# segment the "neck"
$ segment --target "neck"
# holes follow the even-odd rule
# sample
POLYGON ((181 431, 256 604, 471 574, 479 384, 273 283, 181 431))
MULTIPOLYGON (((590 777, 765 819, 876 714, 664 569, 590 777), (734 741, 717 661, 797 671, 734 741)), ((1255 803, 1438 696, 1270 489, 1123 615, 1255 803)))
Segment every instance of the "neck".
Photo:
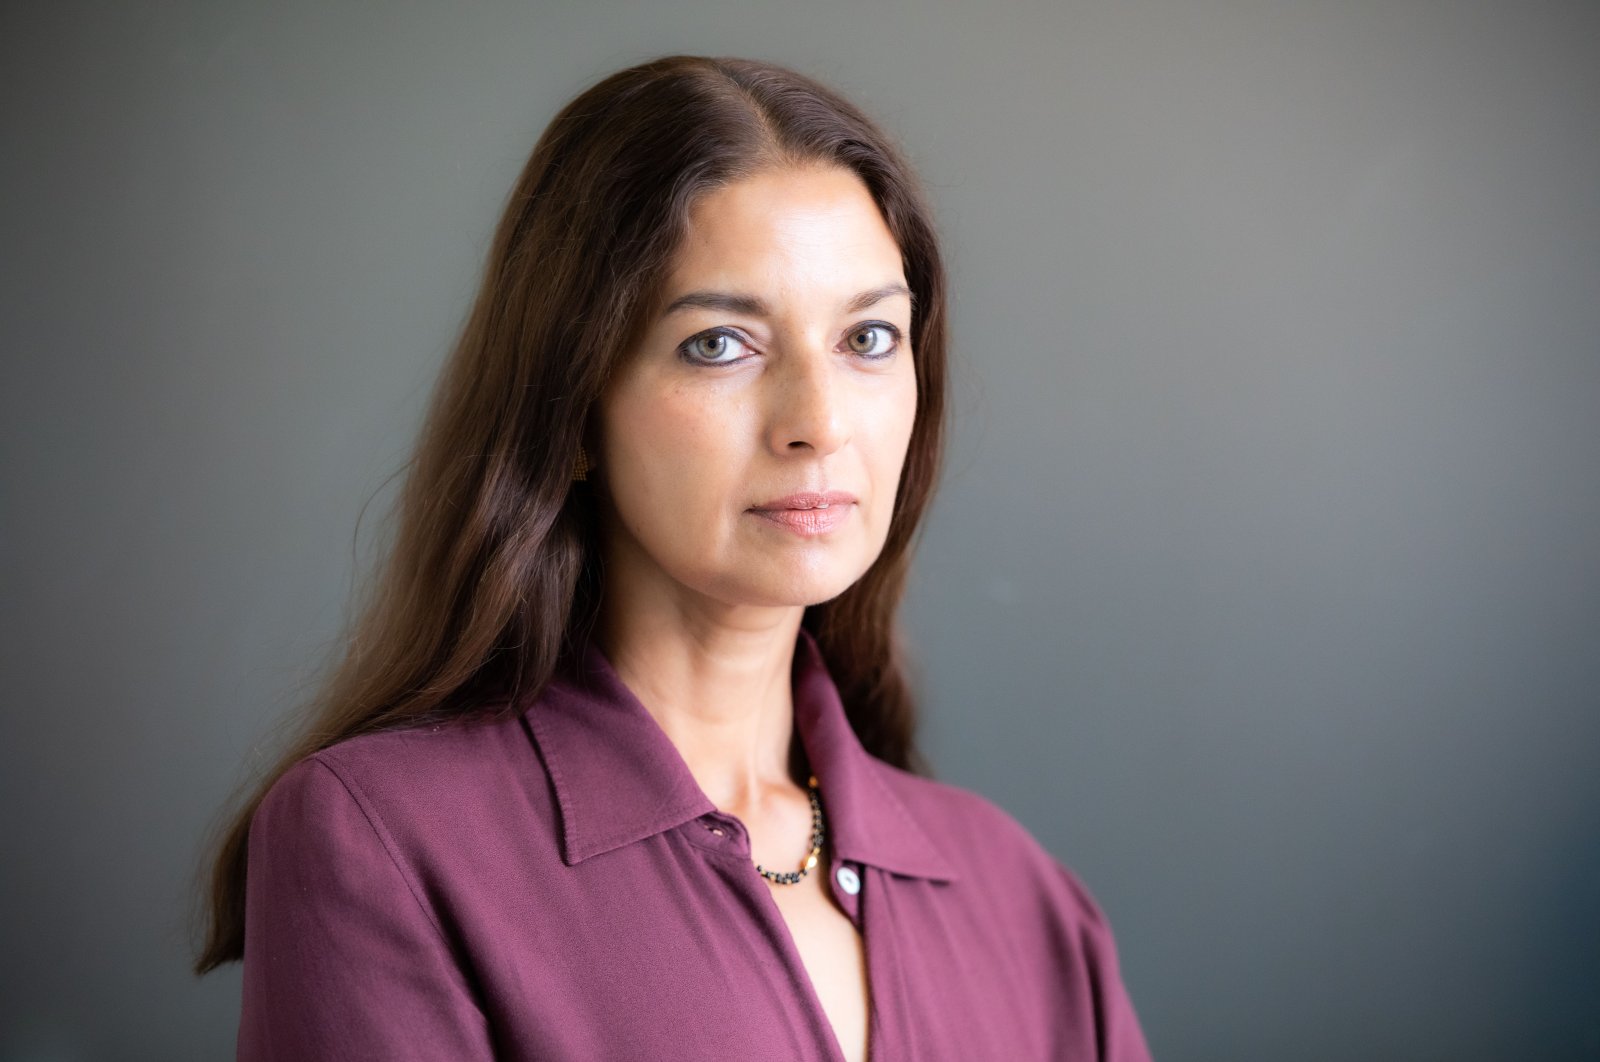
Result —
POLYGON ((601 618, 600 641, 610 663, 679 751, 702 790, 718 808, 736 815, 761 803, 765 793, 794 784, 789 765, 793 728, 791 670, 803 607, 736 609, 662 602, 650 603, 630 599, 625 606, 605 610, 601 618))

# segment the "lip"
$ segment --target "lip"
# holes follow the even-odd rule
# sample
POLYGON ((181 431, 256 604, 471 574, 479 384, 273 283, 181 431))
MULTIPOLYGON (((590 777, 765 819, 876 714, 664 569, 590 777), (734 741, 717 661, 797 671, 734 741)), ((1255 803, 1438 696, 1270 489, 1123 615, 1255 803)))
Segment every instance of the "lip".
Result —
POLYGON ((808 510, 837 505, 846 505, 855 503, 857 498, 848 492, 835 490, 819 492, 799 492, 752 507, 754 511, 765 512, 784 510, 808 510))
POLYGON ((843 491, 800 492, 764 503, 749 510, 754 515, 805 537, 820 535, 832 531, 841 525, 853 510, 857 500, 854 495, 843 491))

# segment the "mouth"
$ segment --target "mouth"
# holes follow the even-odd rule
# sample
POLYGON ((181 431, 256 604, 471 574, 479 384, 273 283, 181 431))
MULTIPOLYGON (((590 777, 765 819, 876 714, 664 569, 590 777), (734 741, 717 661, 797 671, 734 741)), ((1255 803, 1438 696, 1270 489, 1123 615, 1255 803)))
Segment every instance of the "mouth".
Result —
POLYGON ((838 528, 856 507, 856 496, 842 491, 796 493, 764 503, 750 509, 750 513, 769 523, 806 537, 824 534, 838 528))
POLYGON ((833 490, 820 492, 812 491, 796 493, 769 501, 753 507, 753 511, 764 512, 823 509, 854 504, 858 501, 854 495, 844 491, 833 490))

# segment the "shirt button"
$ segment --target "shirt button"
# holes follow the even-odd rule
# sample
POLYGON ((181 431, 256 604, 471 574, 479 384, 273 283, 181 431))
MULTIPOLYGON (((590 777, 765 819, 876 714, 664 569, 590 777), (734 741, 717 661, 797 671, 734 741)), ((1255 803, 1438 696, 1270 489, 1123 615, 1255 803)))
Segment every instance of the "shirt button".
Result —
POLYGON ((847 865, 841 865, 835 872, 835 879, 842 891, 852 896, 858 894, 861 888, 861 880, 856 871, 847 865))

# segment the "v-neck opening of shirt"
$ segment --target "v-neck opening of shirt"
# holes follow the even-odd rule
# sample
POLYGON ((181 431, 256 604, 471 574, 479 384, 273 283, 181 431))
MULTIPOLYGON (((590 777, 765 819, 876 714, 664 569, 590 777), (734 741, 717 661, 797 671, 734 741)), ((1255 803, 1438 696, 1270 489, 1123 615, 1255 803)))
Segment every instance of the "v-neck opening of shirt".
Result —
MULTIPOLYGON (((789 924, 765 880, 756 874, 756 880, 760 884, 764 903, 780 934, 780 948, 785 951, 785 958, 798 972, 810 1002, 830 1037, 835 1062, 848 1062, 838 1032, 821 1001, 820 995, 796 943, 789 924)), ((877 992, 872 980, 871 945, 868 934, 864 903, 857 924, 841 907, 840 912, 849 920, 861 939, 863 974, 867 990, 866 1031, 867 1050, 863 1062, 875 1062, 878 1054, 875 1050, 877 1031, 877 992)), ((836 854, 830 851, 827 865, 830 877, 837 869, 836 854)), ((837 904, 829 885, 823 883, 830 903, 837 904)))

